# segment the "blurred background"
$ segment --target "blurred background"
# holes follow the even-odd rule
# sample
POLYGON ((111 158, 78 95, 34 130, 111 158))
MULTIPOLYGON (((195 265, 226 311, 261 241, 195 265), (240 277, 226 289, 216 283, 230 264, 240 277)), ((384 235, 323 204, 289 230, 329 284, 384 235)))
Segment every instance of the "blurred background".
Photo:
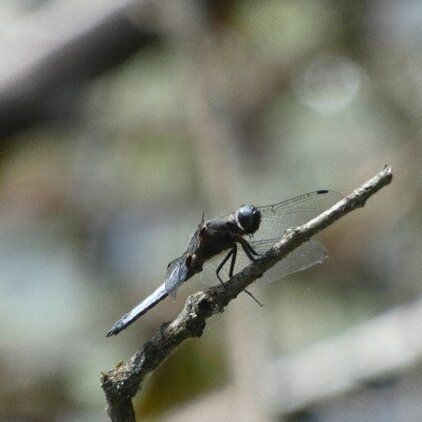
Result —
POLYGON ((0 421, 108 421, 99 375, 127 359, 164 323, 178 315, 188 294, 203 288, 195 278, 180 289, 176 301, 166 300, 117 337, 106 339, 105 334, 115 321, 163 282, 166 264, 183 252, 204 211, 207 218, 235 209, 242 203, 268 204, 320 188, 348 193, 390 163, 394 169, 394 182, 369 200, 366 207, 347 216, 319 236, 331 255, 324 264, 267 286, 257 284, 251 290, 265 306, 261 308, 243 294, 222 313, 210 319, 203 337, 185 342, 148 380, 134 401, 139 420, 179 421, 422 421, 422 286, 421 233, 422 1, 237 0, 225 1, 3 0, 0 4, 0 369, 0 421))

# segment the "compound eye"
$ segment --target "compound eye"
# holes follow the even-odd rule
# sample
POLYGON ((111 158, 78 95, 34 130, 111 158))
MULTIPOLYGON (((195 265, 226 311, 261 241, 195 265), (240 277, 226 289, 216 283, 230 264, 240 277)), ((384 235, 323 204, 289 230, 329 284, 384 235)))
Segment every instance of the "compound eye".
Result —
POLYGON ((244 205, 238 209, 237 215, 238 223, 242 229, 246 230, 250 228, 254 225, 255 219, 255 208, 252 206, 248 205, 244 205))

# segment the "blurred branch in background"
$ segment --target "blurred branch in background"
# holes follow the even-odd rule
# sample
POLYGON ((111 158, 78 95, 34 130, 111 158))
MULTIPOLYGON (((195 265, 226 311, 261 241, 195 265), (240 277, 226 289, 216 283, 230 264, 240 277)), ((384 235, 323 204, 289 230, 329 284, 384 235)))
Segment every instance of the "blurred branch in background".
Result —
POLYGON ((407 369, 422 359, 422 342, 419 334, 422 326, 422 300, 418 299, 415 303, 397 307, 340 335, 313 345, 306 350, 299 352, 293 356, 286 356, 266 365, 263 375, 263 397, 274 414, 287 414, 296 412, 332 397, 338 397, 367 383, 390 378, 407 369))
POLYGON ((6 34, 0 41, 1 59, 9 64, 0 69, 0 137, 18 130, 26 129, 35 124, 50 120, 72 116, 78 108, 72 101, 77 99, 83 84, 128 58, 139 49, 157 38, 153 31, 143 30, 131 23, 130 17, 131 11, 140 2, 133 0, 116 1, 102 0, 86 3, 76 1, 56 2, 54 8, 48 3, 42 8, 22 19, 19 26, 15 25, 8 35, 7 27, 2 29, 6 34))
POLYGON ((390 183, 392 179, 392 170, 387 165, 382 171, 322 214, 305 224, 286 232, 282 239, 278 242, 258 260, 253 262, 223 285, 217 286, 190 296, 187 301, 183 310, 173 322, 163 324, 159 331, 133 356, 127 364, 122 364, 102 376, 102 386, 106 396, 108 413, 112 421, 116 422, 129 421, 135 421, 135 414, 132 403, 132 399, 137 392, 146 375, 158 367, 180 343, 188 338, 201 336, 205 327, 206 319, 217 313, 222 312, 229 302, 234 299, 248 286, 285 256, 310 238, 348 213, 365 205, 366 201, 379 190, 390 183))

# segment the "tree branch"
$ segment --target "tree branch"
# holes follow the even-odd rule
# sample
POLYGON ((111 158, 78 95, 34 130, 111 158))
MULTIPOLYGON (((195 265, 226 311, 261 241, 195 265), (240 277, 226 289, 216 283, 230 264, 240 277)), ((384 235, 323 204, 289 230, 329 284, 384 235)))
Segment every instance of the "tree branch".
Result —
POLYGON ((356 208, 363 207, 368 199, 379 190, 390 183, 392 179, 392 170, 390 166, 386 166, 378 174, 348 195, 332 207, 313 219, 301 226, 287 230, 282 238, 260 258, 249 265, 229 280, 223 286, 219 285, 189 296, 181 313, 171 322, 164 323, 161 327, 126 364, 121 364, 109 372, 102 375, 102 386, 106 397, 108 414, 113 422, 127 422, 135 421, 135 416, 132 401, 146 375, 159 366, 180 343, 188 338, 201 336, 206 324, 206 319, 219 312, 223 312, 225 306, 265 272, 292 251, 322 230, 356 208))

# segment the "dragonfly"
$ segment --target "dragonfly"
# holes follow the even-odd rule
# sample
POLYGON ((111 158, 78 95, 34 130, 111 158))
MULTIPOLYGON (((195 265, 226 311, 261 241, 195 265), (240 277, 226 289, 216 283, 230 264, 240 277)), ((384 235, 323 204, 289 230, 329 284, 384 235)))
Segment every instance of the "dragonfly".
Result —
MULTIPOLYGON (((315 217, 339 201, 343 197, 339 193, 328 190, 318 190, 277 203, 263 206, 243 205, 235 211, 221 217, 205 221, 203 215, 200 223, 191 237, 185 252, 168 264, 164 283, 157 288, 154 292, 118 320, 108 332, 107 337, 118 334, 168 296, 175 298, 178 287, 199 272, 205 284, 209 284, 210 277, 214 285, 218 281, 222 283, 246 266, 250 262, 255 260, 281 238, 286 229, 299 226, 315 217)), ((271 282, 323 262, 327 256, 326 250, 322 244, 310 239, 291 252, 286 257, 265 273, 261 279, 271 282)))

